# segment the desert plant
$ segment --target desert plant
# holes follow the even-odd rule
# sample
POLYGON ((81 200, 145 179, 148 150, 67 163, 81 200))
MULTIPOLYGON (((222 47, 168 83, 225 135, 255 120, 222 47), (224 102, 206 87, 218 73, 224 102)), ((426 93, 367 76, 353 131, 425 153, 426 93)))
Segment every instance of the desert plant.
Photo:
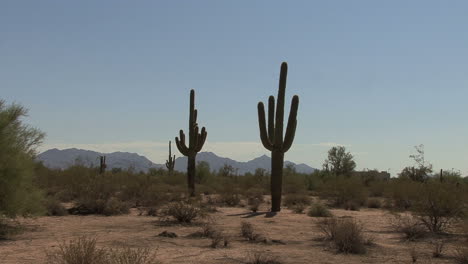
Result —
POLYGON ((281 67, 278 96, 275 115, 275 100, 274 96, 269 96, 268 111, 268 130, 266 124, 264 104, 261 102, 258 103, 258 117, 261 141, 264 147, 271 152, 271 196, 272 203, 271 212, 279 212, 281 208, 282 182, 282 176, 284 164, 284 153, 288 151, 292 144, 294 139, 297 122, 297 113, 299 102, 299 98, 297 95, 293 96, 289 118, 284 139, 283 138, 284 101, 288 66, 286 62, 283 62, 281 67))
POLYGON ((175 138, 177 148, 183 155, 188 157, 187 172, 188 187, 190 196, 195 196, 195 187, 196 165, 196 157, 197 153, 201 150, 206 140, 207 134, 205 127, 202 128, 200 134, 197 119, 197 111, 195 108, 195 91, 191 89, 190 94, 189 124, 189 142, 188 146, 186 145, 184 132, 180 129, 180 141, 178 137, 175 138))
POLYGON ((416 263, 419 257, 419 253, 417 251, 415 247, 411 247, 409 251, 410 257, 412 261, 412 263, 416 263))
POLYGON ((438 258, 442 257, 444 246, 445 248, 445 245, 443 241, 435 241, 431 244, 433 244, 433 248, 432 255, 434 258, 438 258))
POLYGON ((83 236, 73 240, 61 244, 56 251, 46 252, 47 258, 47 263, 54 264, 104 264, 108 263, 108 252, 104 249, 98 248, 96 244, 97 240, 94 238, 88 238, 83 236))
POLYGON ((282 262, 276 257, 270 255, 263 252, 256 252, 252 254, 251 254, 247 261, 244 263, 249 264, 282 264, 282 262))
POLYGON ((202 212, 201 212, 200 208, 192 204, 181 201, 182 202, 173 202, 167 205, 167 206, 163 212, 164 215, 172 217, 181 223, 190 223, 197 218, 203 216, 202 212))
POLYGON ((352 202, 356 207, 362 205, 366 202, 367 196, 367 192, 364 186, 360 180, 356 178, 352 177, 349 178, 341 176, 337 176, 330 179, 325 182, 321 187, 319 191, 320 198, 331 200, 333 206, 341 207, 346 206, 350 207, 352 202))
POLYGON ((172 173, 174 169, 175 165, 175 160, 176 160, 175 156, 176 155, 172 156, 171 151, 171 141, 169 141, 169 153, 168 160, 166 160, 166 167, 170 173, 172 173))
POLYGON ((301 214, 303 213, 307 206, 307 205, 300 203, 292 206, 292 210, 294 213, 301 214))
POLYGON ((245 238, 250 241, 255 241, 257 237, 257 235, 254 231, 254 228, 252 224, 248 222, 243 221, 242 223, 241 221, 241 236, 245 238))
POLYGON ((258 211, 260 204, 261 206, 262 201, 260 199, 253 197, 252 198, 248 198, 248 202, 249 208, 253 213, 254 211, 254 213, 258 211))
POLYGON ((353 219, 347 218, 328 218, 318 222, 318 226, 324 235, 324 238, 331 241, 339 252, 347 253, 360 254, 364 254, 366 251, 366 245, 370 242, 363 236, 363 229, 362 225, 353 219))
POLYGON ((45 205, 47 213, 45 213, 49 216, 63 216, 68 214, 68 213, 65 207, 56 199, 52 197, 48 197, 50 198, 46 199, 46 203, 45 205))
POLYGON ((456 263, 461 264, 468 264, 468 247, 466 244, 456 249, 455 258, 456 263))
POLYGON ((336 176, 350 176, 354 170, 356 166, 356 164, 351 153, 347 152, 344 146, 336 146, 331 148, 328 152, 328 157, 325 161, 323 166, 326 171, 330 171, 332 173, 336 176))
POLYGON ((106 157, 104 156, 100 156, 100 161, 99 174, 103 174, 104 173, 107 166, 106 163, 106 157))
POLYGON ((392 222, 392 226, 395 231, 400 232, 404 234, 406 239, 410 241, 414 241, 421 238, 425 237, 427 234, 426 230, 424 226, 419 220, 414 217, 410 215, 405 215, 395 214, 392 222))
POLYGON ((306 205, 310 205, 311 204, 311 200, 309 196, 307 194, 303 193, 292 193, 286 195, 283 203, 285 204, 283 205, 290 207, 300 204, 306 205))
POLYGON ((307 214, 308 216, 315 217, 329 217, 333 215, 331 213, 326 206, 320 203, 316 203, 311 206, 307 214))
POLYGON ((129 211, 130 207, 128 203, 122 201, 114 197, 111 197, 111 198, 107 200, 104 206, 102 213, 103 214, 107 216, 125 214, 129 213, 129 211))
POLYGON ((367 201, 367 207, 370 208, 381 208, 382 206, 381 200, 378 198, 369 198, 367 201))
POLYGON ((220 231, 215 231, 211 236, 211 242, 210 247, 215 248, 224 247, 228 247, 229 243, 230 243, 229 239, 224 233, 220 231))

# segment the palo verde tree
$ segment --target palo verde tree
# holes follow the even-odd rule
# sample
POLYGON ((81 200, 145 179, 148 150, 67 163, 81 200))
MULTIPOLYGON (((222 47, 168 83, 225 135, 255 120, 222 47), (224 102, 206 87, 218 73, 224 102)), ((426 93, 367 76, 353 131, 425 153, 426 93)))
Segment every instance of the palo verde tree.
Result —
POLYGON ((33 186, 33 175, 35 151, 36 147, 41 143, 44 136, 42 132, 23 123, 21 118, 27 115, 27 110, 20 105, 14 104, 7 106, 4 101, 0 100, 0 217, 4 215, 13 217, 17 215, 33 214, 42 212, 41 198, 41 194, 37 188, 33 186))
POLYGON ((195 187, 196 165, 196 156, 198 152, 200 152, 206 140, 207 134, 205 127, 202 127, 200 134, 199 129, 197 122, 197 111, 195 108, 195 91, 191 89, 190 94, 190 99, 189 122, 189 142, 188 146, 186 145, 184 132, 180 129, 180 140, 177 136, 175 139, 177 148, 183 155, 188 157, 187 173, 188 183, 188 187, 190 196, 195 196, 195 187))
POLYGON ((282 183, 282 178, 284 163, 284 153, 290 149, 294 139, 297 123, 297 113, 299 102, 299 97, 295 94, 292 99, 291 107, 285 136, 283 137, 284 105, 285 93, 288 67, 286 62, 283 62, 281 66, 276 112, 275 115, 275 100, 274 96, 269 96, 268 109, 268 129, 266 123, 264 105, 261 101, 258 104, 258 116, 261 142, 265 148, 271 151, 271 181, 270 183, 272 204, 271 211, 274 212, 279 212, 281 209, 282 183))
POLYGON ((175 155, 172 156, 171 151, 171 141, 169 141, 169 151, 168 160, 166 160, 166 167, 170 173, 172 173, 174 169, 175 165, 175 155))
POLYGON ((337 147, 332 147, 328 152, 328 157, 325 161, 323 166, 325 170, 330 172, 337 176, 350 176, 354 170, 356 166, 354 159, 353 161, 353 156, 350 152, 346 152, 345 146, 339 146, 337 147))

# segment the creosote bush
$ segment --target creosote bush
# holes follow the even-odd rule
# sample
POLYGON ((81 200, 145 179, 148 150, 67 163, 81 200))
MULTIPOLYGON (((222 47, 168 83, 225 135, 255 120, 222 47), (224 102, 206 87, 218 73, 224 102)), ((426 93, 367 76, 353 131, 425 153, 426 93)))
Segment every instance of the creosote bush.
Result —
POLYGON ((382 206, 381 200, 378 198, 369 198, 367 201, 367 207, 370 208, 381 208, 382 206))
POLYGON ((298 214, 302 214, 307 207, 307 205, 303 204, 299 203, 301 204, 297 204, 292 206, 292 210, 293 212, 298 214))
POLYGON ((416 218, 411 215, 406 214, 406 215, 395 214, 392 223, 392 225, 395 231, 400 232, 404 234, 406 239, 410 241, 414 241, 424 237, 428 234, 423 224, 416 218))
POLYGON ((251 254, 247 261, 244 263, 249 264, 282 264, 282 262, 277 259, 279 258, 270 255, 263 252, 256 252, 252 254, 251 254))
POLYGON ((370 241, 364 237, 362 225, 354 219, 346 218, 338 218, 334 217, 324 219, 318 222, 318 226, 324 235, 324 239, 331 241, 335 247, 339 252, 357 254, 362 254, 366 253, 366 245, 370 244, 370 241))
POLYGON ((309 205, 311 204, 311 200, 309 196, 307 194, 303 193, 290 193, 292 194, 288 194, 285 196, 283 204, 288 207, 292 207, 297 205, 300 204, 305 205, 309 205))
POLYGON ((56 199, 52 197, 50 197, 45 201, 45 205, 47 213, 45 213, 49 216, 63 216, 68 214, 68 212, 64 206, 56 199))
POLYGON ((199 207, 193 204, 181 201, 179 202, 173 202, 167 205, 163 212, 164 215, 172 217, 176 220, 181 223, 190 223, 197 218, 202 217, 204 217, 204 214, 199 207))

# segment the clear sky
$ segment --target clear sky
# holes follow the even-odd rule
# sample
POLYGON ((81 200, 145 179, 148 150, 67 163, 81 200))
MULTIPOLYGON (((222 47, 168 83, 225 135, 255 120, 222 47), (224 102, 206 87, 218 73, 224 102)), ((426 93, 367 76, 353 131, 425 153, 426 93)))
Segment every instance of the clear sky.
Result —
POLYGON ((48 134, 41 149, 76 147, 108 152, 115 151, 135 151, 161 164, 166 158, 168 140, 173 140, 181 128, 187 131, 189 90, 195 89, 200 124, 207 127, 208 137, 204 150, 243 161, 268 153, 260 144, 256 105, 272 94, 276 95, 281 61, 288 61, 289 69, 286 105, 288 114, 292 95, 297 94, 300 98, 296 139, 285 159, 321 168, 328 149, 334 145, 344 145, 354 155, 359 168, 389 170, 393 175, 412 163, 408 156, 414 152, 413 146, 424 143, 427 159, 437 169, 458 169, 468 176, 468 1, 462 1, 218 1, 47 1, 0 1, 0 97, 10 103, 17 102, 31 109, 27 121, 48 134))

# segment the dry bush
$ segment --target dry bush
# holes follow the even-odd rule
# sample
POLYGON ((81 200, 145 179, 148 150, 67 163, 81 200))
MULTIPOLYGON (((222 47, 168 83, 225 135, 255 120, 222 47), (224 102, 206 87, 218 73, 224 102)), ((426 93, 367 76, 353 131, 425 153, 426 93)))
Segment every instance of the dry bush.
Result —
POLYGON ((248 203, 249 209, 253 212, 257 212, 262 202, 263 201, 256 197, 249 197, 248 199, 248 203))
POLYGON ((189 235, 189 237, 196 238, 212 238, 218 231, 217 227, 216 229, 214 223, 204 223, 202 226, 200 231, 197 231, 189 235))
POLYGON ((308 216, 313 217, 328 217, 332 216, 332 215, 328 208, 324 205, 320 203, 316 203, 312 205, 307 214, 308 216))
POLYGON ((68 214, 68 212, 62 204, 56 199, 52 197, 49 197, 45 202, 46 214, 49 216, 63 216, 68 214))
POLYGON ((149 249, 133 249, 129 248, 119 249, 112 249, 98 248, 96 244, 96 239, 92 238, 81 237, 74 240, 62 243, 56 251, 46 252, 47 259, 47 263, 52 264, 153 264, 160 263, 155 259, 155 255, 151 253, 149 249))
POLYGON ((288 207, 292 207, 300 204, 305 205, 309 205, 311 204, 311 200, 309 196, 307 194, 303 193, 290 193, 292 194, 287 194, 284 199, 283 204, 288 207))
POLYGON ((367 201, 367 207, 370 208, 381 208, 382 206, 381 200, 378 198, 369 198, 367 201))
POLYGON ((455 259, 456 263, 461 264, 468 264, 468 245, 464 244, 466 245, 464 245, 456 250, 455 257, 455 259))
POLYGON ((462 188, 456 188, 455 185, 437 182, 429 182, 421 186, 418 197, 415 202, 413 212, 430 232, 437 233, 443 232, 451 223, 463 216, 465 206, 462 199, 464 194, 462 188))
POLYGON ((400 232, 404 234, 406 239, 410 241, 414 241, 421 238, 425 237, 427 234, 426 230, 424 226, 419 220, 414 217, 410 215, 405 215, 395 214, 393 219, 392 222, 392 226, 395 231, 400 232))
POLYGON ((243 221, 241 224, 241 233, 242 237, 246 238, 250 241, 254 241, 256 239, 257 235, 255 234, 253 225, 251 223, 243 221))
POLYGON ((104 206, 102 213, 103 214, 107 216, 124 214, 128 214, 129 212, 130 206, 129 204, 118 199, 114 197, 111 197, 111 198, 107 200, 104 206))
POLYGON ((367 199, 367 190, 359 179, 352 177, 348 178, 344 177, 338 177, 335 179, 329 180, 322 185, 319 191, 319 194, 322 199, 326 199, 331 200, 334 206, 341 207, 347 205, 356 204, 354 207, 364 205, 367 199))
POLYGON ((211 236, 211 242, 210 247, 214 248, 227 247, 228 247, 230 242, 229 237, 224 234, 223 232, 219 231, 215 231, 211 236))
POLYGON ((307 205, 300 203, 301 204, 297 204, 292 206, 292 210, 294 213, 301 214, 303 213, 307 206, 307 205))
POLYGON ((416 263, 419 257, 419 253, 417 251, 415 247, 411 247, 409 252, 412 262, 412 263, 416 263))
POLYGON ((12 236, 20 233, 23 231, 23 227, 17 222, 13 220, 0 215, 0 240, 8 239, 12 236))
POLYGON ((228 193, 222 193, 220 196, 221 203, 227 206, 235 207, 235 206, 239 205, 239 204, 241 200, 239 196, 239 195, 240 194, 227 192, 228 193))
POLYGON ((249 264, 282 264, 282 262, 278 260, 278 258, 264 253, 262 252, 256 252, 252 254, 251 254, 247 261, 244 263, 249 264))
POLYGON ((438 258, 442 257, 443 250, 445 246, 444 242, 442 241, 434 241, 433 243, 432 241, 433 247, 432 255, 434 258, 438 258))
POLYGON ((204 217, 204 215, 200 208, 196 205, 184 202, 180 201, 182 202, 173 202, 167 205, 165 209, 162 212, 163 215, 172 217, 176 220, 181 223, 190 223, 197 218, 202 217, 204 217))
POLYGON ((359 204, 355 201, 350 200, 350 201, 345 202, 343 206, 343 207, 345 210, 358 211, 360 210, 360 204, 359 204))
POLYGON ((69 210, 71 214, 85 215, 92 214, 99 214, 109 216, 114 215, 127 214, 130 208, 130 204, 122 201, 117 198, 113 197, 109 197, 108 199, 81 198, 78 202, 76 207, 69 210))
POLYGON ((105 264, 109 263, 109 253, 105 249, 101 249, 97 247, 95 238, 78 237, 77 239, 62 243, 57 250, 50 252, 46 252, 48 261, 46 263, 53 264, 105 264))
POLYGON ((353 219, 347 218, 338 218, 334 217, 332 218, 328 218, 318 222, 318 226, 324 235, 324 239, 331 241, 335 247, 339 252, 357 254, 362 254, 366 253, 366 245, 370 244, 370 241, 364 237, 363 232, 363 228, 361 224, 353 219))

